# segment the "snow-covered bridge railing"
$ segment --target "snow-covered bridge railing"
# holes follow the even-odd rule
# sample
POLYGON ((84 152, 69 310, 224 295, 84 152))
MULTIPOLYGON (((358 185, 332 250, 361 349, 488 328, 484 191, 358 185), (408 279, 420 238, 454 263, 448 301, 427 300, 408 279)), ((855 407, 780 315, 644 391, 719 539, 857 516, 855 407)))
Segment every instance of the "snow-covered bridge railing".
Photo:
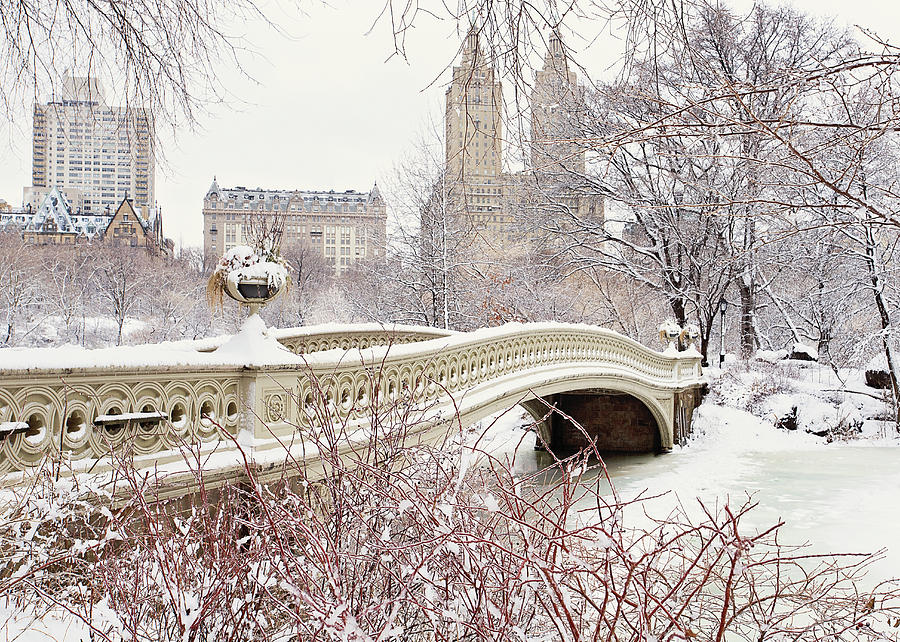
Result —
MULTIPOLYGON (((227 336, 142 346, 89 350, 70 346, 46 349, 0 350, 0 474, 34 467, 47 457, 62 457, 78 469, 80 460, 90 465, 126 443, 138 461, 160 462, 159 453, 173 454, 183 444, 213 443, 228 446, 236 432, 237 419, 241 411, 240 382, 260 366, 245 368, 240 363, 253 361, 253 355, 221 356, 214 353, 232 337, 227 336)), ((365 348, 374 345, 397 345, 447 336, 454 333, 430 327, 372 324, 333 324, 269 330, 267 334, 296 355, 323 350, 365 348)))
MULTIPOLYGON (((422 341, 455 334, 451 331, 423 326, 389 325, 367 323, 363 324, 327 324, 277 329, 270 330, 270 334, 280 343, 296 354, 302 354, 338 348, 342 349, 365 348, 378 345, 394 345, 422 341)), ((200 352, 212 352, 228 340, 228 335, 198 340, 179 342, 172 344, 192 348, 200 352)))
MULTIPOLYGON (((696 353, 660 354, 614 332, 589 326, 553 324, 516 324, 397 345, 294 354, 275 342, 284 338, 249 322, 243 331, 210 353, 188 345, 146 346, 90 351, 68 349, 7 351, 0 356, 0 445, 0 473, 32 468, 46 457, 71 463, 72 469, 102 467, 111 450, 133 453, 137 466, 157 466, 181 460, 179 446, 191 443, 210 455, 208 465, 223 468, 237 465, 237 444, 259 464, 283 460, 285 444, 291 444, 292 453, 315 465, 315 456, 304 438, 326 411, 365 440, 372 413, 397 405, 417 410, 421 437, 447 429, 444 420, 458 413, 465 425, 520 403, 539 418, 545 408, 537 401, 573 391, 623 394, 640 401, 653 417, 662 449, 671 446, 685 411, 684 396, 700 385, 700 358, 696 353)), ((386 329, 383 341, 397 343, 386 329)), ((544 436, 548 442, 553 438, 547 425, 544 436)))

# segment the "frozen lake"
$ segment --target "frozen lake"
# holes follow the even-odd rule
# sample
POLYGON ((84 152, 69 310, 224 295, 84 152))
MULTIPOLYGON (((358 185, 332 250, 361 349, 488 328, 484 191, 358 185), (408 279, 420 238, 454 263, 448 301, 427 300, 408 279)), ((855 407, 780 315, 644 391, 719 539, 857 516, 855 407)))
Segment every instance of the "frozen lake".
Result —
MULTIPOLYGON (((813 552, 872 552, 888 547, 887 557, 872 568, 872 580, 900 576, 900 444, 895 440, 826 444, 823 440, 802 433, 781 431, 730 410, 714 406, 706 408, 696 424, 699 433, 690 444, 663 455, 610 455, 604 459, 614 484, 624 500, 643 494, 671 493, 650 503, 662 514, 674 503, 673 492, 688 506, 697 496, 709 504, 728 496, 733 506, 741 504, 749 492, 758 505, 742 523, 750 527, 765 528, 784 520, 780 540, 788 544, 808 544, 813 552)), ((517 448, 522 431, 506 431, 506 439, 501 438, 501 422, 510 427, 515 424, 504 417, 494 429, 496 452, 515 457, 515 468, 523 475, 543 469, 553 462, 548 454, 533 450, 533 435, 526 435, 517 448)))

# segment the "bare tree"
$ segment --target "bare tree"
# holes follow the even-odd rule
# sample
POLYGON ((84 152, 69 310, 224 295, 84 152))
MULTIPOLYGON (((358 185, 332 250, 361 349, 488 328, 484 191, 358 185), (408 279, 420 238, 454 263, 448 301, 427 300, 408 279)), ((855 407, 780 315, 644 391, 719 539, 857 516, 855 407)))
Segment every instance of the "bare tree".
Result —
POLYGON ((148 291, 163 287, 159 271, 152 269, 144 252, 137 251, 123 252, 106 251, 98 254, 97 276, 96 281, 99 294, 109 307, 117 328, 116 345, 122 345, 123 331, 126 321, 133 316, 140 307, 148 291))
POLYGON ((59 94, 62 69, 77 75, 111 81, 129 106, 145 107, 158 118, 170 121, 195 120, 197 108, 224 95, 219 75, 223 59, 230 59, 240 69, 238 57, 245 45, 237 34, 228 33, 230 28, 249 18, 266 19, 252 0, 218 3, 189 0, 158 2, 153 0, 93 2, 38 0, 18 0, 0 4, 0 84, 4 89, 0 98, 8 116, 23 103, 37 101, 42 94, 59 94))
MULTIPOLYGON (((386 293, 378 307, 385 306, 383 320, 457 329, 467 328, 475 324, 476 311, 485 280, 485 266, 490 260, 478 251, 478 232, 465 215, 458 183, 448 177, 444 169, 444 157, 441 138, 436 135, 421 140, 412 152, 396 169, 393 181, 385 189, 386 200, 397 221, 397 227, 386 241, 381 258, 365 264, 355 278, 356 282, 386 293)), ((364 291, 359 295, 368 298, 364 291)))
POLYGON ((741 303, 740 343, 746 357, 759 345, 756 317, 760 284, 758 269, 761 248, 773 241, 765 218, 799 211, 800 204, 785 204, 770 171, 762 168, 777 151, 778 141, 745 124, 751 116, 769 121, 795 113, 801 92, 795 85, 781 83, 785 74, 814 61, 836 60, 847 48, 847 38, 792 11, 758 6, 744 18, 720 6, 690 4, 680 26, 684 30, 663 49, 649 49, 631 58, 628 77, 588 93, 589 107, 571 114, 581 120, 581 140, 595 156, 591 176, 573 175, 573 187, 587 181, 595 184, 594 192, 605 193, 611 205, 607 221, 590 220, 572 208, 556 214, 545 226, 553 235, 570 237, 563 247, 576 269, 602 268, 623 273, 665 293, 673 316, 682 325, 691 317, 700 324, 705 355, 719 304, 733 287, 741 303))
POLYGON ((0 301, 3 310, 5 330, 2 344, 10 345, 14 342, 18 325, 26 320, 25 316, 29 307, 37 303, 39 295, 39 285, 34 278, 37 266, 32 249, 25 244, 17 233, 1 233, 0 238, 0 301))
POLYGON ((331 282, 334 270, 320 251, 301 241, 288 242, 282 249, 282 256, 288 265, 292 279, 292 287, 290 292, 295 314, 295 324, 302 325, 306 322, 309 309, 312 304, 314 293, 325 288, 331 282))
POLYGON ((41 299, 51 313, 60 318, 63 323, 66 340, 73 340, 77 343, 84 341, 84 324, 78 324, 79 318, 83 315, 88 304, 88 291, 93 285, 95 276, 94 271, 95 267, 93 258, 87 248, 46 246, 42 248, 32 248, 32 252, 41 253, 41 266, 45 276, 41 299))

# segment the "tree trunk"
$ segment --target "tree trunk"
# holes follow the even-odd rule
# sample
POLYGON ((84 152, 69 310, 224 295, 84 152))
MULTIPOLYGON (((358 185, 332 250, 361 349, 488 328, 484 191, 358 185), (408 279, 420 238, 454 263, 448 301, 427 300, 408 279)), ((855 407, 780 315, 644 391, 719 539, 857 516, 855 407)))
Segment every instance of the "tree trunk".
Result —
POLYGON ((831 330, 827 328, 822 328, 820 336, 817 345, 817 350, 820 364, 821 362, 831 363, 830 352, 831 330))
POLYGON ((883 294, 883 286, 876 262, 876 241, 872 227, 866 224, 865 229, 866 246, 865 250, 867 267, 870 275, 870 279, 874 298, 879 314, 882 331, 882 343, 886 360, 894 406, 896 430, 900 431, 900 384, 898 380, 897 371, 889 334, 891 323, 890 315, 883 294))
POLYGON ((742 358, 746 360, 751 357, 758 343, 755 322, 755 308, 756 301, 755 290, 752 278, 746 274, 737 279, 737 283, 740 296, 741 307, 740 330, 740 346, 742 358))
POLYGON ((669 303, 675 317, 675 320, 679 326, 683 327, 687 324, 686 315, 684 300, 680 298, 669 297, 669 303))
POLYGON ((704 326, 706 327, 701 327, 701 335, 700 339, 701 343, 700 351, 702 356, 702 364, 705 368, 709 365, 708 358, 708 350, 710 341, 713 322, 711 321, 704 326))

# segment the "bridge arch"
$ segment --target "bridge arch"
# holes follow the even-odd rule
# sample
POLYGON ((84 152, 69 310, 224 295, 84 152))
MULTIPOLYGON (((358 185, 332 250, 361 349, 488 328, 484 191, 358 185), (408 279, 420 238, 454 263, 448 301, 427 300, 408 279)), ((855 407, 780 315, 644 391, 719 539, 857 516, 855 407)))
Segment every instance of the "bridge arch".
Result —
POLYGON ((645 402, 631 394, 609 389, 579 389, 555 394, 521 404, 535 420, 535 448, 550 451, 561 457, 575 451, 595 447, 600 454, 615 452, 628 453, 655 453, 663 450, 662 443, 667 437, 666 426, 659 421, 645 402))
POLYGON ((567 414, 573 415, 589 432, 596 431, 597 426, 591 426, 590 422, 574 415, 571 407, 566 407, 566 395, 579 394, 586 396, 615 396, 634 401, 645 412, 654 432, 651 445, 634 449, 623 447, 612 449, 633 452, 647 452, 672 449, 675 441, 673 415, 677 391, 651 386, 637 378, 620 373, 602 372, 588 366, 540 374, 535 377, 520 378, 518 382, 504 381, 489 384, 483 388, 503 387, 503 391, 481 390, 475 389, 468 391, 457 402, 464 425, 469 425, 518 405, 524 409, 536 421, 537 440, 564 450, 567 446, 559 441, 562 419, 559 414, 548 416, 548 406, 556 406, 567 414), (488 397, 488 401, 480 402, 482 397, 488 397))

